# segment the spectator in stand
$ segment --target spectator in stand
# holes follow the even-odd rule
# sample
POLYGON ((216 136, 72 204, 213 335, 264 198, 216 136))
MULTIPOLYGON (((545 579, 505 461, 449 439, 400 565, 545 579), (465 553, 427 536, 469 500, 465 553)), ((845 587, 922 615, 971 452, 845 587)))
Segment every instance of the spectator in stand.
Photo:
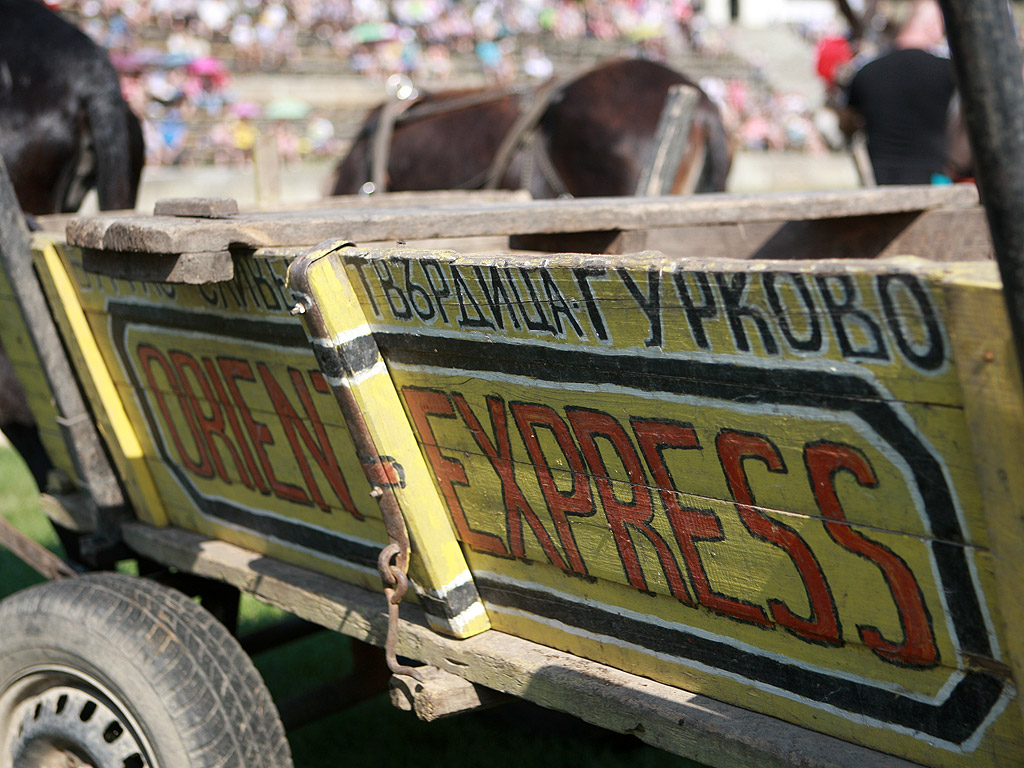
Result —
POLYGON ((229 34, 229 40, 237 56, 240 68, 244 71, 250 71, 258 68, 260 54, 252 18, 245 14, 240 14, 235 19, 231 26, 229 34))
POLYGON ((253 159, 257 133, 256 129, 247 116, 240 116, 232 122, 229 129, 232 143, 232 163, 240 165, 250 163, 253 159))
MULTIPOLYGON (((729 32, 710 26, 694 0, 49 0, 77 18, 101 44, 120 49, 126 92, 135 111, 145 117, 145 131, 154 137, 152 162, 218 161, 243 163, 250 155, 253 130, 274 130, 260 115, 260 105, 237 101, 227 82, 188 71, 188 62, 207 55, 211 45, 232 44, 229 65, 237 71, 281 68, 315 47, 336 57, 339 68, 381 80, 400 70, 424 87, 439 88, 469 59, 494 84, 518 77, 541 80, 556 72, 545 46, 554 38, 565 42, 589 38, 621 42, 621 51, 660 59, 687 46, 710 57, 731 52, 729 32), (165 38, 166 55, 139 47, 153 45, 154 31, 165 38), (375 26, 385 31, 383 38, 374 37, 375 26)), ((814 129, 791 100, 771 98, 766 83, 710 78, 708 91, 719 104, 732 133, 753 148, 809 149, 817 146, 814 129)), ((341 142, 327 116, 320 114, 286 126, 297 136, 300 155, 334 155, 341 142)), ((294 156, 293 140, 282 130, 281 148, 294 156)), ((563 55, 574 46, 561 45, 563 55)))
POLYGON ((846 90, 847 96, 846 108, 841 112, 841 125, 848 136, 863 127, 867 136, 867 148, 877 184, 925 184, 947 180, 947 127, 954 90, 954 74, 945 43, 945 32, 941 12, 936 0, 914 0, 909 16, 896 36, 893 50, 863 64, 853 76, 846 90))

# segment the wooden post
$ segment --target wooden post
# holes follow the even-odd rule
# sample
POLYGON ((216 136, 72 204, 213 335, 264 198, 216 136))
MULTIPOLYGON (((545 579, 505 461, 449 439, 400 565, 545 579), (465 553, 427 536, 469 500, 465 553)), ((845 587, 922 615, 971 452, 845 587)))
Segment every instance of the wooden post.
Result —
POLYGON ((636 192, 636 196, 654 196, 670 194, 682 158, 687 148, 689 134, 700 95, 696 88, 686 85, 676 85, 669 88, 656 132, 651 153, 641 173, 636 192))
POLYGON ((0 516, 0 544, 36 571, 48 579, 57 579, 76 575, 75 571, 57 555, 50 551, 16 528, 4 518, 0 516))
POLYGON ((862 131, 859 131, 851 137, 849 148, 862 187, 875 187, 877 185, 867 148, 866 137, 862 131))
MULTIPOLYGON (((969 136, 981 199, 984 204, 1001 279, 1002 294, 1009 320, 1008 328, 999 333, 991 325, 986 329, 993 343, 1009 347, 1006 340, 1012 337, 1018 372, 1024 376, 1024 227, 1021 216, 1024 211, 1024 82, 1021 77, 1022 59, 1009 7, 998 0, 940 0, 969 136)), ((1024 614, 1019 588, 1020 543, 1024 535, 1019 506, 1014 506, 991 530, 998 582, 1004 591, 1003 617, 1009 627, 1024 614)), ((1010 632, 1006 649, 1019 687, 1024 666, 1024 645, 1018 629, 1010 632)), ((1001 378, 1001 391, 1009 392, 1005 399, 1019 403, 1020 379, 1006 372, 1001 378)), ((992 403, 1000 402, 986 379, 994 375, 990 372, 966 383, 985 393, 992 403)), ((1006 473, 991 476, 990 483, 1001 489, 1006 473)), ((995 466, 1000 454, 994 452, 988 464, 995 466)), ((1002 426, 1006 419, 989 417, 1002 426)), ((1013 357, 1008 348, 999 357, 1013 357)), ((991 414, 1000 413, 993 404, 991 414)), ((1024 702, 1017 698, 1023 714, 1024 702)))
POLYGON ((392 704, 400 710, 414 712, 421 721, 430 722, 455 715, 492 707, 511 701, 512 697, 481 685, 477 685, 455 674, 433 666, 419 667, 424 680, 420 682, 404 675, 393 675, 389 684, 389 691, 392 704))
POLYGON ((11 287, 52 390, 60 416, 59 423, 79 477, 98 508, 98 535, 115 540, 119 538, 119 523, 124 513, 125 502, 122 490, 101 443, 100 437, 80 391, 32 264, 30 238, 5 165, 0 158, 0 267, 6 271, 11 287))
POLYGON ((276 135, 272 132, 262 131, 257 134, 254 156, 254 170, 256 189, 256 200, 262 205, 277 203, 281 198, 281 162, 276 143, 276 135))

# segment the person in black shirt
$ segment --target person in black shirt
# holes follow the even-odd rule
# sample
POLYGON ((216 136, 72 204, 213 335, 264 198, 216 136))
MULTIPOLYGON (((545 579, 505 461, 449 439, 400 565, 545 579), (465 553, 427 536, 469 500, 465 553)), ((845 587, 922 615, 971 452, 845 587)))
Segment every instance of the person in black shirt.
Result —
POLYGON ((867 148, 877 184, 927 184, 945 177, 948 171, 948 156, 950 107, 955 89, 953 69, 945 45, 945 33, 940 9, 934 0, 917 0, 906 22, 895 39, 894 49, 861 65, 847 87, 847 108, 840 123, 848 134, 861 127, 867 135, 867 148))

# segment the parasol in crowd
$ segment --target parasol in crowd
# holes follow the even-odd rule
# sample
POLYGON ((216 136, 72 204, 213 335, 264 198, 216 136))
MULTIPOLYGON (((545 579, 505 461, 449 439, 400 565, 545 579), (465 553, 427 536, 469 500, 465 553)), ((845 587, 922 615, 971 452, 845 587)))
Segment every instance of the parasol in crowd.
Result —
POLYGON ((312 110, 312 106, 307 102, 301 99, 295 98, 279 98, 267 104, 263 111, 263 117, 266 119, 277 120, 296 120, 305 118, 312 110))
POLYGON ((238 101, 231 105, 231 111, 236 117, 246 119, 252 119, 260 116, 262 112, 261 106, 255 102, 247 101, 238 101))
POLYGON ((398 27, 391 23, 382 23, 366 22, 357 25, 350 29, 348 33, 350 39, 356 43, 374 43, 395 40, 398 34, 398 27))

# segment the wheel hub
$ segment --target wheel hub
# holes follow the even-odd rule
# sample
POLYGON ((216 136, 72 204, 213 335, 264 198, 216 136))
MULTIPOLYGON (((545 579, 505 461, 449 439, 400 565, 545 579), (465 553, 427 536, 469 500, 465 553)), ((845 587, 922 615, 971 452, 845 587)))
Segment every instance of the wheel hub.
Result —
POLYGON ((9 734, 7 764, 21 768, 155 768, 148 755, 144 740, 123 708, 99 689, 79 680, 57 679, 56 675, 36 674, 24 679, 4 694, 7 713, 5 731, 9 734))

